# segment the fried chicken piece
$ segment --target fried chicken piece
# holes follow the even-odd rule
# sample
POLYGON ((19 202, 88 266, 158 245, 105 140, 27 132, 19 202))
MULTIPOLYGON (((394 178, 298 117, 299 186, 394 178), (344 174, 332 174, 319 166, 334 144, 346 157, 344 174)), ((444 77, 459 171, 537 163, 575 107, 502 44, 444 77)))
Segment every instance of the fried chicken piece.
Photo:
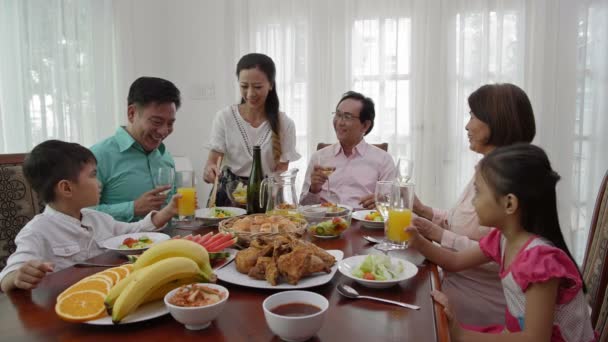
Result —
POLYGON ((266 279, 272 286, 276 286, 278 282, 279 276, 280 275, 276 262, 274 258, 270 258, 272 259, 267 263, 265 273, 266 279))
POLYGON ((244 250, 237 252, 236 257, 235 255, 236 269, 241 273, 248 274, 251 268, 255 266, 259 257, 268 256, 272 256, 273 246, 267 245, 262 248, 250 247, 244 250))
POLYGON ((255 266, 254 266, 249 270, 248 275, 250 277, 255 279, 262 280, 266 279, 266 269, 268 264, 273 262, 272 261, 272 257, 259 257, 256 262, 255 266))
POLYGON ((296 285, 303 276, 307 268, 311 258, 312 254, 303 249, 299 249, 291 252, 287 254, 282 255, 278 258, 277 265, 279 271, 282 276, 286 277, 286 279, 289 284, 296 285))
POLYGON ((312 252, 316 256, 320 258, 328 268, 332 267, 336 262, 335 257, 323 249, 312 243, 307 241, 298 240, 294 240, 293 244, 297 244, 293 247, 295 248, 302 247, 306 248, 312 252))

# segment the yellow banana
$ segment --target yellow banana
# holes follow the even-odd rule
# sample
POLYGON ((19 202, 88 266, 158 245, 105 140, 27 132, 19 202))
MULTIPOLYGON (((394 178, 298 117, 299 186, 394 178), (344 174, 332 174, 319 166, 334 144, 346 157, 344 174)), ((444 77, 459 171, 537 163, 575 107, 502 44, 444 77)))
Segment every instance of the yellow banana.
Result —
POLYGON ((172 257, 186 257, 191 259, 196 262, 200 269, 203 273, 207 281, 215 282, 215 277, 212 270, 209 259, 209 256, 205 248, 195 242, 183 239, 172 239, 155 244, 142 254, 133 265, 134 271, 151 265, 161 260, 172 257))
POLYGON ((126 277, 121 280, 113 286, 106 297, 104 301, 105 306, 108 313, 110 315, 112 314, 112 310, 115 302, 119 296, 130 283, 134 280, 136 275, 138 271, 133 271, 126 277))
POLYGON ((132 280, 122 291, 116 300, 112 309, 112 321, 116 323, 120 322, 124 317, 135 310, 153 293, 168 282, 189 277, 200 277, 197 279, 204 280, 199 267, 192 259, 184 257, 173 257, 161 260, 147 267, 138 270, 132 280))
POLYGON ((184 278, 175 280, 167 283, 163 285, 156 290, 152 293, 146 298, 145 298, 143 303, 146 303, 158 300, 164 298, 166 294, 174 289, 183 285, 191 284, 199 282, 201 278, 195 277, 186 277, 184 278))

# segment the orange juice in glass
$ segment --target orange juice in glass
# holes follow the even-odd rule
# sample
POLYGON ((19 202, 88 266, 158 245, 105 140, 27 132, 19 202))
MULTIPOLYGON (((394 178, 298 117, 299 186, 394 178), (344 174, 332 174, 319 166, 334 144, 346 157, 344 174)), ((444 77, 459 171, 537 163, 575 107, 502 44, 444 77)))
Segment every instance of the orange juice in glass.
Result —
POLYGON ((386 238, 391 242, 395 243, 400 244, 407 242, 410 234, 405 231, 406 228, 410 226, 412 217, 412 211, 409 209, 390 209, 388 216, 388 222, 386 234, 386 238))
POLYGON ((195 212, 195 204, 196 192, 195 188, 189 188, 181 187, 177 189, 177 193, 182 195, 178 202, 178 216, 193 216, 195 212))
POLYGON ((388 221, 385 227, 386 240, 395 247, 404 246, 406 245, 410 235, 404 231, 411 223, 414 197, 414 184, 398 181, 393 183, 388 214, 388 221))
POLYGON ((190 221, 193 220, 195 214, 196 192, 194 184, 194 171, 181 171, 177 173, 177 193, 181 195, 181 199, 180 197, 177 204, 178 208, 178 213, 180 220, 190 221))

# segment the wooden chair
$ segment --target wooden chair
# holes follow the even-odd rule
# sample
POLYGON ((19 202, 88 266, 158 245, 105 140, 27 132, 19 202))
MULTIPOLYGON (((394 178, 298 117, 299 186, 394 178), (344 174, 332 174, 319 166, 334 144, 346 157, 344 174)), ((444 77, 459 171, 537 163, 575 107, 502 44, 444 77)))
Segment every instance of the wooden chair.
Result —
MULTIPOLYGON (((388 151, 388 143, 382 143, 378 144, 371 144, 385 151, 388 151)), ((319 150, 326 147, 331 145, 332 144, 324 143, 318 143, 317 146, 317 150, 319 150)))
POLYGON ((26 154, 4 154, 0 156, 0 269, 5 268, 8 257, 17 249, 14 240, 19 231, 37 214, 41 212, 44 207, 27 181, 23 173, 22 167, 26 154))
POLYGON ((591 317, 593 326, 600 336, 599 341, 608 341, 608 291, 607 287, 608 283, 608 192, 607 188, 608 184, 608 171, 607 171, 600 186, 591 223, 589 237, 583 267, 583 278, 587 287, 587 293, 592 309, 592 313, 591 317))

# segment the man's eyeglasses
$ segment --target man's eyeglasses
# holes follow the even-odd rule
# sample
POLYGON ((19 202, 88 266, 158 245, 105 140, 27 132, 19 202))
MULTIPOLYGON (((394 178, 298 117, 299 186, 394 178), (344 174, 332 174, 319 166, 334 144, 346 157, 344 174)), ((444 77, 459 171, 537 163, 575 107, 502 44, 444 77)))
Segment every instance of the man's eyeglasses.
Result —
POLYGON ((345 121, 352 121, 352 120, 360 118, 360 116, 356 116, 350 113, 344 113, 337 111, 332 113, 333 120, 336 120, 341 119, 345 121))

